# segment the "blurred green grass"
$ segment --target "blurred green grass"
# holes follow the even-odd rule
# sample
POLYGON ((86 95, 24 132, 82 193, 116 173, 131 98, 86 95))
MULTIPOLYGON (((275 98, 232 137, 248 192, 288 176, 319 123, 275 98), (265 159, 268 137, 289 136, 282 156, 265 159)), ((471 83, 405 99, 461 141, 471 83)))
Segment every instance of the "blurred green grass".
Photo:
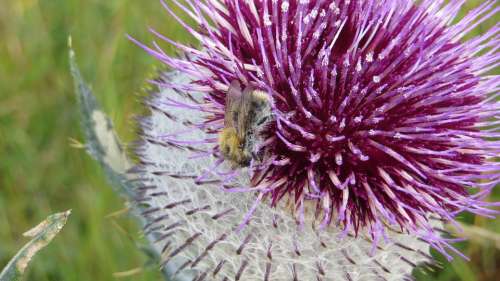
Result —
MULTIPOLYGON (((98 167, 83 151, 70 147, 69 138, 82 139, 79 127, 78 113, 73 91, 73 84, 69 74, 67 56, 67 36, 72 35, 74 48, 84 76, 93 86, 96 95, 113 120, 121 137, 127 141, 133 140, 135 127, 132 117, 142 112, 139 98, 144 92, 145 81, 159 64, 124 37, 127 33, 147 43, 153 38, 146 32, 147 26, 153 26, 161 32, 184 42, 194 42, 165 12, 157 0, 143 1, 121 0, 3 0, 0 9, 0 148, 0 266, 1 268, 24 242, 20 235, 49 214, 66 209, 74 209, 69 223, 52 245, 39 254, 30 268, 27 280, 115 280, 113 273, 141 267, 147 262, 145 255, 138 250, 134 241, 141 241, 139 230, 132 219, 124 215, 112 218, 106 215, 124 208, 123 202, 111 191, 98 167)), ((443 263, 443 269, 416 273, 419 280, 457 280, 478 281, 495 280, 500 271, 500 254, 491 244, 461 243, 460 247, 473 261, 467 262, 458 258, 453 263, 443 263)), ((500 232, 500 222, 464 215, 462 220, 496 232, 500 232)), ((158 270, 153 266, 123 280, 162 280, 158 270)), ((477 29, 476 34, 500 20, 498 16, 477 29)), ((492 199, 500 200, 500 193, 497 188, 492 199)), ((163 45, 168 53, 173 53, 173 48, 163 45)), ((468 1, 470 7, 482 1, 468 1)))

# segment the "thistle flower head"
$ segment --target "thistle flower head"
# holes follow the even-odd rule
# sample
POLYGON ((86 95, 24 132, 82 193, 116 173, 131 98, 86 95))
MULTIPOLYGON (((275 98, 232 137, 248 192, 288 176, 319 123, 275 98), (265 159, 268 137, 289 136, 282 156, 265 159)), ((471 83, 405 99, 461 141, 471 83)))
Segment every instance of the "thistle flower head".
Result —
MULTIPOLYGON (((202 229, 193 221, 184 245, 191 245, 200 235, 209 241, 194 251, 202 259, 229 237, 239 243, 238 254, 249 243, 254 243, 246 258, 232 267, 237 280, 242 272, 249 274, 241 280, 282 280, 278 276, 268 279, 271 271, 287 266, 297 281, 300 268, 308 280, 324 275, 327 266, 330 276, 361 280, 374 273, 366 269, 353 278, 346 266, 358 263, 346 254, 346 249, 359 256, 376 256, 365 261, 387 279, 398 278, 409 270, 403 269, 394 274, 377 260, 376 247, 403 245, 399 242, 408 232, 417 246, 409 247, 415 262, 427 259, 416 239, 424 240, 449 258, 450 240, 441 237, 436 230, 437 220, 454 222, 454 216, 463 211, 489 216, 496 213, 484 199, 499 181, 500 163, 494 161, 500 150, 498 127, 500 105, 496 100, 500 83, 499 76, 486 74, 500 63, 499 53, 500 24, 466 42, 461 41, 468 32, 499 11, 494 1, 486 1, 457 22, 452 24, 464 1, 449 1, 446 5, 438 1, 369 0, 303 1, 270 0, 252 1, 173 1, 197 23, 198 27, 190 27, 164 3, 165 8, 203 45, 200 50, 176 42, 153 31, 156 35, 178 47, 185 55, 182 59, 168 56, 157 46, 150 48, 137 42, 153 55, 188 78, 177 80, 166 77, 153 81, 162 88, 176 90, 177 95, 156 95, 149 103, 153 111, 153 116, 143 122, 145 141, 139 152, 156 192, 145 192, 145 200, 159 200, 153 193, 179 199, 172 206, 196 203, 177 223, 194 220, 189 215, 219 207, 202 229), (225 125, 224 120, 229 87, 233 80, 267 93, 272 102, 272 119, 259 134, 263 140, 254 148, 264 158, 252 160, 248 168, 235 168, 227 165, 217 139, 225 125), (269 253, 269 262, 274 243, 282 247, 276 250, 282 261, 295 255, 296 262, 288 260, 274 268, 259 260, 249 262, 248 257, 269 253), (371 247, 362 243, 344 248, 337 239, 354 239, 359 234, 371 241, 371 247), (216 221, 227 211, 239 222, 222 225, 216 221), (326 239, 338 248, 321 247, 326 239), (250 238, 252 230, 262 237, 250 238)), ((186 259, 194 268, 197 260, 194 254, 186 259)), ((385 259, 395 253, 385 252, 385 259)))

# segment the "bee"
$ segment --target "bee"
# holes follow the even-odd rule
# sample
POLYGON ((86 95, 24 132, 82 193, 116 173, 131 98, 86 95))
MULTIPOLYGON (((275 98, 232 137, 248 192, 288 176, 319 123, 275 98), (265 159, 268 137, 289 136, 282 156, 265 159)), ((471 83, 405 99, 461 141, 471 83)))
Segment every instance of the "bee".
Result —
POLYGON ((247 86, 242 92, 239 81, 233 81, 229 87, 226 98, 224 121, 224 127, 219 136, 219 144, 221 152, 225 159, 230 161, 235 166, 245 167, 249 165, 252 159, 261 160, 258 150, 258 145, 262 138, 262 131, 271 117, 271 97, 266 93, 257 89, 251 85, 247 86))

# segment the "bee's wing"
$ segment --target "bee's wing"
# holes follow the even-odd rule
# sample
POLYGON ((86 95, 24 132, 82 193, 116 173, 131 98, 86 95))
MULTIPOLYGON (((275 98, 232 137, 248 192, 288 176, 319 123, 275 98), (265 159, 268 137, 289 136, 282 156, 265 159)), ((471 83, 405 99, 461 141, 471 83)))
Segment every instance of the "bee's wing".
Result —
POLYGON ((255 89, 251 86, 247 86, 242 94, 241 103, 237 120, 237 124, 236 129, 239 137, 243 139, 249 128, 252 118, 253 117, 249 115, 252 114, 253 98, 254 100, 253 93, 255 89))
POLYGON ((242 94, 241 92, 240 83, 236 80, 230 84, 228 92, 226 95, 224 120, 224 124, 226 128, 236 128, 237 119, 238 112, 241 104, 242 94))

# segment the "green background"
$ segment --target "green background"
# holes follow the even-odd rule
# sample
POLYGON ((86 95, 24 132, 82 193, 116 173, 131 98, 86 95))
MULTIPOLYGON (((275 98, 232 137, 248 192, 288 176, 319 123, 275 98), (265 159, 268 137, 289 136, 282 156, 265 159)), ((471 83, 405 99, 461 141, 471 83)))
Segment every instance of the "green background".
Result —
MULTIPOLYGON (((0 269, 27 240, 22 238, 22 233, 52 213, 73 208, 73 213, 66 227, 50 246, 39 254, 29 269, 27 280, 116 280, 113 273, 135 269, 138 273, 121 280, 162 280, 156 266, 147 266, 148 260, 135 244, 142 239, 134 221, 125 215, 108 216, 124 208, 123 202, 111 191, 97 165, 83 151, 70 146, 71 139, 82 140, 72 80, 69 75, 67 53, 67 36, 72 35, 74 48, 83 74, 94 90, 105 111, 111 116, 121 137, 126 141, 133 141, 136 128, 132 117, 143 112, 140 101, 146 90, 144 81, 153 75, 160 64, 124 37, 127 33, 148 43, 153 37, 145 31, 151 26, 177 40, 194 43, 193 39, 172 20, 157 0, 1 0, 0 11, 0 269)), ((453 263, 443 263, 441 268, 417 273, 419 280, 494 280, 500 272, 500 253, 489 241, 482 243, 464 243, 459 246, 473 260, 469 263, 457 257, 453 263)), ((500 220, 489 220, 462 215, 462 220, 497 233, 500 229, 500 220)), ((498 15, 473 32, 478 33, 500 20, 498 15)), ((175 50, 163 43, 164 50, 171 54, 175 50)), ((500 200, 500 193, 497 189, 491 200, 500 200)), ((468 8, 482 1, 468 1, 468 8)))

